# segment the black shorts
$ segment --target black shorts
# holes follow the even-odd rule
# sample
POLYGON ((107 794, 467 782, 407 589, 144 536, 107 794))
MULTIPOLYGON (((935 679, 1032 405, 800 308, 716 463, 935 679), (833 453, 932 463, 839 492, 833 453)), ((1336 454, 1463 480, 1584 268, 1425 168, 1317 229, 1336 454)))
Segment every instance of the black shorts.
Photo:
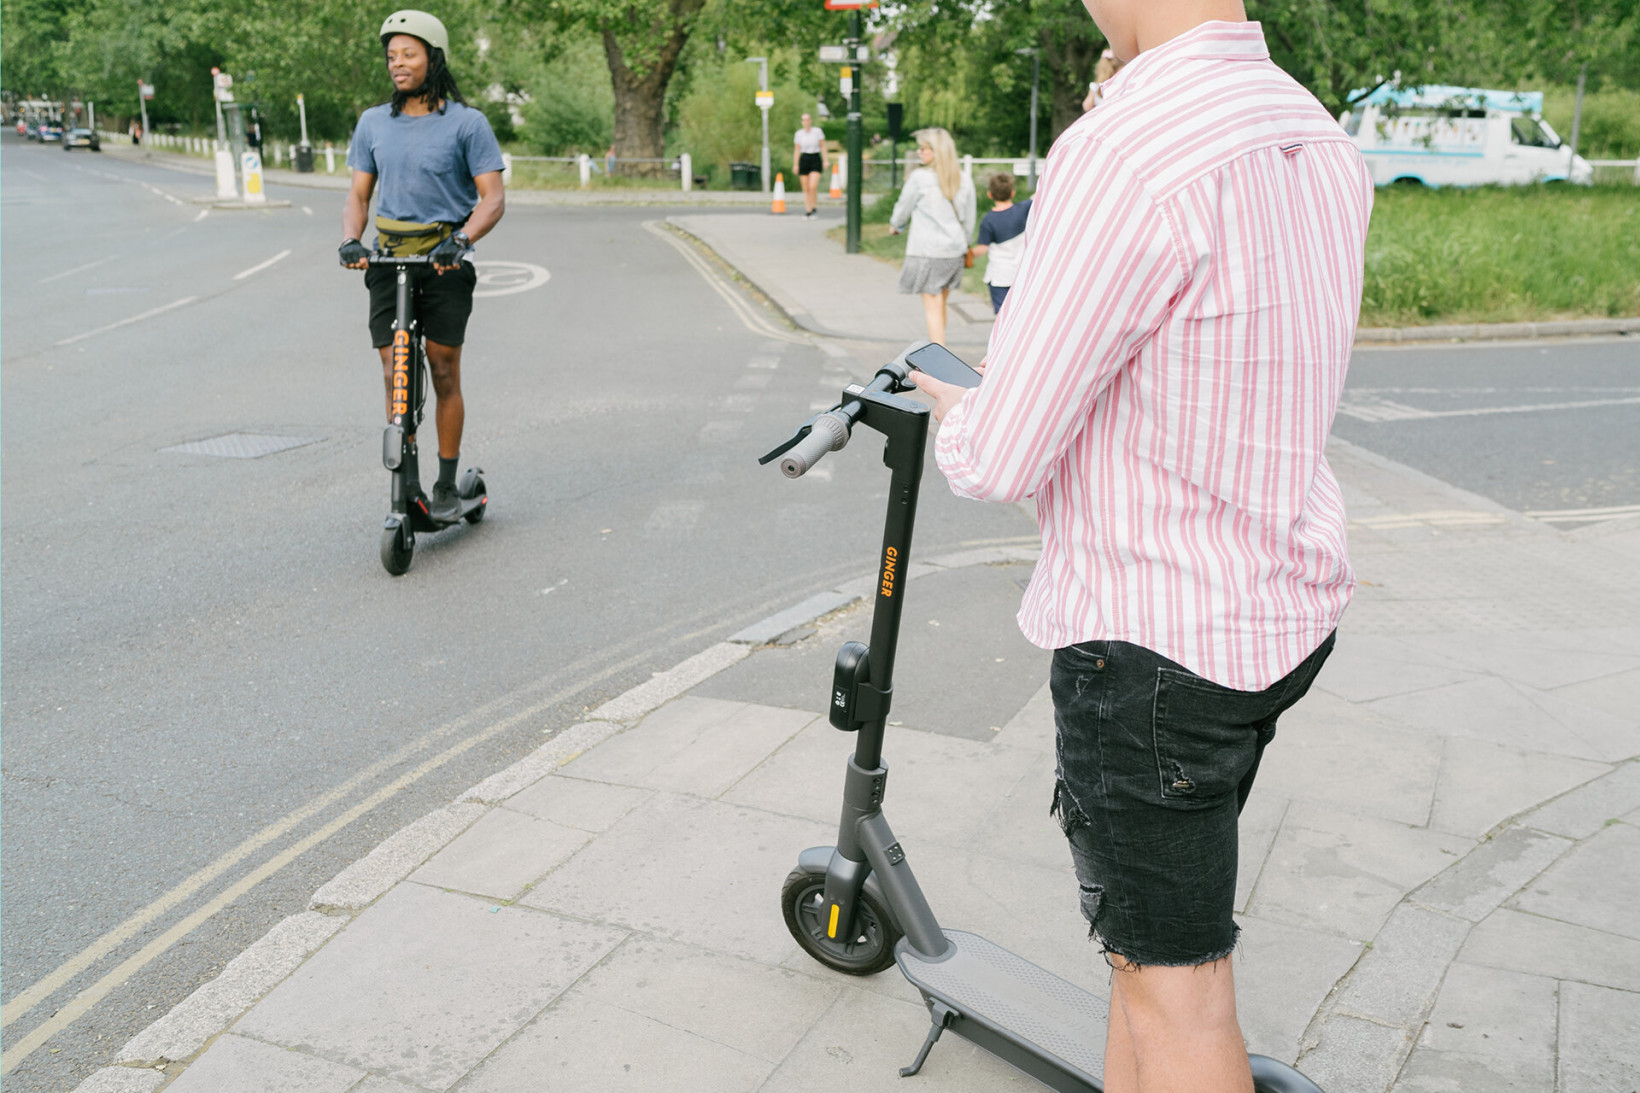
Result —
MULTIPOLYGON (((409 267, 414 316, 425 339, 444 346, 457 347, 463 344, 476 284, 476 272, 471 262, 463 261, 459 269, 446 271, 441 275, 429 266, 409 267)), ((369 324, 373 345, 378 348, 391 344, 396 310, 396 270, 385 264, 372 264, 366 271, 365 282, 370 294, 369 324)))
POLYGON ((1068 838, 1080 889, 1081 909, 1113 965, 1195 966, 1222 958, 1233 950, 1239 930, 1233 918, 1237 873, 1237 821, 1280 714, 1303 697, 1334 645, 1332 635, 1285 677, 1264 691, 1242 692, 1220 686, 1145 648, 1120 641, 1094 641, 1058 649, 1052 660, 1051 688, 1055 709, 1058 776, 1053 805, 1068 838))
POLYGON ((801 153, 799 157, 798 175, 801 177, 809 174, 820 173, 823 168, 823 160, 820 153, 801 153))

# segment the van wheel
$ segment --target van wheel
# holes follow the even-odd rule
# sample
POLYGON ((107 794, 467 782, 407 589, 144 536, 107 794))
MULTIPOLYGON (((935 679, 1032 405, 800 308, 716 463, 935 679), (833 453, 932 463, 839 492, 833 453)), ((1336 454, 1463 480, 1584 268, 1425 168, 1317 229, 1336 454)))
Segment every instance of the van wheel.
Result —
POLYGON ((1391 184, 1393 186, 1410 189, 1413 188, 1423 188, 1426 184, 1420 179, 1415 177, 1403 176, 1393 180, 1391 184))

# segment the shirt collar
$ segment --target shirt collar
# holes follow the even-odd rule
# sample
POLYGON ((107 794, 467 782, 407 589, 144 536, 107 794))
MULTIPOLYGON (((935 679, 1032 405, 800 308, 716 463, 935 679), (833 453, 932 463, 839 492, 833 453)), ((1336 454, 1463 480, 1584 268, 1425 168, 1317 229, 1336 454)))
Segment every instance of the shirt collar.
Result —
POLYGON ((1167 72, 1180 62, 1199 59, 1255 61, 1268 59, 1269 55, 1261 23, 1254 21, 1238 22, 1211 21, 1199 25, 1170 40, 1143 52, 1101 87, 1102 97, 1108 102, 1165 79, 1167 72))

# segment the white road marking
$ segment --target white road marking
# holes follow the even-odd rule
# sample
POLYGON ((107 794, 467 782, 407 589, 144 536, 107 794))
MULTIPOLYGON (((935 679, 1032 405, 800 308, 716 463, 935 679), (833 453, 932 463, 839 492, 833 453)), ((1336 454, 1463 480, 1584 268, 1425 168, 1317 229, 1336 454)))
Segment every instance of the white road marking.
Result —
POLYGON ((1640 515, 1640 504, 1629 504, 1595 508, 1556 510, 1530 510, 1523 513, 1528 517, 1542 521, 1553 522, 1576 522, 1580 523, 1597 522, 1621 519, 1631 516, 1640 515))
POLYGON ((293 250, 287 249, 265 261, 247 269, 233 276, 233 280, 242 280, 272 266, 291 254, 293 250))
POLYGON ((96 267, 112 260, 112 255, 65 271, 40 280, 37 284, 44 285, 96 267))
POLYGON ((198 215, 194 218, 196 223, 205 219, 208 215, 210 210, 207 208, 199 211, 198 215))
POLYGON ((1470 408, 1454 410, 1428 410, 1372 396, 1347 397, 1339 406, 1338 412, 1358 420, 1375 423, 1411 420, 1430 420, 1459 417, 1469 417, 1640 404, 1640 396, 1503 406, 1470 408))
POLYGON ((56 346, 64 346, 128 325, 135 323, 192 303, 200 298, 197 296, 188 296, 135 316, 55 342, 56 346))
POLYGON ((301 207, 304 214, 311 216, 314 215, 312 208, 305 205, 301 207))
POLYGON ((531 263, 512 261, 485 260, 473 262, 477 276, 477 284, 473 297, 495 297, 519 293, 540 287, 550 281, 550 272, 544 267, 531 263))

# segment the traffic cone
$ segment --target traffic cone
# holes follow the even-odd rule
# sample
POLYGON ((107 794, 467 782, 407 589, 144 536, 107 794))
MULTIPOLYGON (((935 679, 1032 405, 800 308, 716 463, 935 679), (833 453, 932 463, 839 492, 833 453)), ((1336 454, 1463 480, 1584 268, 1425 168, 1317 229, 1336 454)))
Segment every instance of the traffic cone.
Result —
POLYGON ((773 191, 772 214, 782 214, 786 211, 785 190, 782 173, 777 173, 774 183, 773 191))
POLYGON ((830 183, 829 197, 833 199, 840 199, 843 195, 842 182, 839 165, 834 163, 832 167, 832 171, 830 183))

